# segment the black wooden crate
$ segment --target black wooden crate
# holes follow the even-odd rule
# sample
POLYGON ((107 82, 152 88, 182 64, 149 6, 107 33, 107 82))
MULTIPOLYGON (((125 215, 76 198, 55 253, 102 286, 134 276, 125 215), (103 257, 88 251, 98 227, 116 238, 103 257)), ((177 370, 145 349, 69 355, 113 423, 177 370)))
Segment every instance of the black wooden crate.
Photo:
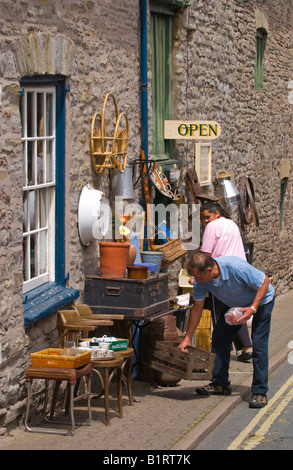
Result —
POLYGON ((85 286, 84 301, 92 310, 94 314, 123 314, 128 317, 141 318, 153 315, 155 313, 168 309, 169 304, 168 297, 168 274, 159 274, 150 276, 148 279, 111 279, 93 275, 86 277, 85 286))
POLYGON ((192 347, 189 348, 189 352, 183 352, 177 347, 181 342, 156 341, 154 344, 154 349, 150 366, 152 369, 172 375, 181 379, 194 380, 207 380, 211 379, 214 364, 215 354, 192 347))

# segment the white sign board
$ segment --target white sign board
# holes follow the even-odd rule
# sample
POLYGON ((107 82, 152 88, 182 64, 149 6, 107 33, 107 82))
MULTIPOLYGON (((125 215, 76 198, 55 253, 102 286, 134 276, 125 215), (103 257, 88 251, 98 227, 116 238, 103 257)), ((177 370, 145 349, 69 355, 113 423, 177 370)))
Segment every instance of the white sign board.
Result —
POLYGON ((164 123, 164 139, 182 139, 207 140, 211 140, 215 139, 219 137, 221 133, 221 127, 217 122, 213 121, 188 121, 166 120, 164 123))

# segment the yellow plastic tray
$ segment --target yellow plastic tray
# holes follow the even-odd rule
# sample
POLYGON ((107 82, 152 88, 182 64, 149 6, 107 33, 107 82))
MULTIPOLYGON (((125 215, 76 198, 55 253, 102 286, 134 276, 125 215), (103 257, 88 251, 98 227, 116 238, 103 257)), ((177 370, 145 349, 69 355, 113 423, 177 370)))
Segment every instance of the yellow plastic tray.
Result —
POLYGON ((45 350, 44 350, 30 354, 33 367, 41 367, 64 368, 73 369, 81 367, 87 364, 91 361, 91 351, 87 351, 83 353, 73 356, 68 356, 62 355, 63 349, 50 348, 45 350))

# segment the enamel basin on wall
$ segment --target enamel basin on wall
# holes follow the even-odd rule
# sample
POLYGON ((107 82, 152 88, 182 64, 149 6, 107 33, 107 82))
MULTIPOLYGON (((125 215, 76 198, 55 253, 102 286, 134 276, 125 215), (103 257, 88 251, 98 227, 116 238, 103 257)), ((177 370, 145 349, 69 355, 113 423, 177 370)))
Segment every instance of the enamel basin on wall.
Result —
POLYGON ((110 209, 109 202, 105 197, 104 192, 94 189, 88 182, 83 188, 79 199, 78 218, 78 225, 80 238, 83 245, 88 246, 92 241, 100 239, 105 235, 108 229, 109 221, 109 213, 110 209))

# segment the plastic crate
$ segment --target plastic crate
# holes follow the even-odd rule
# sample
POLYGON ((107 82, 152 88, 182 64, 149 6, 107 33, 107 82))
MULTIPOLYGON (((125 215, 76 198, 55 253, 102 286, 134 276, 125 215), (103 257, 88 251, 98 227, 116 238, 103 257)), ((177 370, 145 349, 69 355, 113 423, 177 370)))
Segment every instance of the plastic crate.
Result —
POLYGON ((206 309, 204 309, 199 323, 196 329, 196 347, 201 350, 210 351, 211 347, 211 311, 206 309))
POLYGON ((43 367, 62 368, 73 369, 78 368, 90 363, 91 359, 91 351, 87 351, 73 356, 68 356, 62 355, 63 349, 50 348, 45 350, 44 350, 30 354, 32 365, 34 367, 43 367))

